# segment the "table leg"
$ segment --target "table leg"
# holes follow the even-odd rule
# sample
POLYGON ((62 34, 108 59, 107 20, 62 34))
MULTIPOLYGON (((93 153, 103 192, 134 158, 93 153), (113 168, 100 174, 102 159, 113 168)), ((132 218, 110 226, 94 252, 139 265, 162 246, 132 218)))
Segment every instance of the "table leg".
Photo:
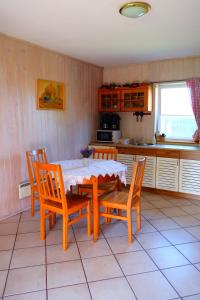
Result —
POLYGON ((118 191, 122 191, 122 183, 119 177, 118 176, 117 183, 117 189, 118 191))
POLYGON ((95 242, 98 238, 99 230, 99 211, 98 194, 98 180, 95 176, 95 178, 93 178, 93 224, 94 228, 93 233, 93 239, 95 242))

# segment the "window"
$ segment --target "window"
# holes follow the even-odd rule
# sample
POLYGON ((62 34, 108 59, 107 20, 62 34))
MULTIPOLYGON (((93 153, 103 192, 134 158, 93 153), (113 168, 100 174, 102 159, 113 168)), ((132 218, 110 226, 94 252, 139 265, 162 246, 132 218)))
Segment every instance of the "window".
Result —
POLYGON ((167 139, 186 140, 192 140, 192 136, 197 127, 191 105, 191 101, 189 91, 187 87, 185 82, 180 82, 178 83, 165 83, 157 85, 157 101, 158 105, 157 107, 158 111, 157 112, 158 116, 157 121, 157 128, 161 133, 165 133, 167 139))

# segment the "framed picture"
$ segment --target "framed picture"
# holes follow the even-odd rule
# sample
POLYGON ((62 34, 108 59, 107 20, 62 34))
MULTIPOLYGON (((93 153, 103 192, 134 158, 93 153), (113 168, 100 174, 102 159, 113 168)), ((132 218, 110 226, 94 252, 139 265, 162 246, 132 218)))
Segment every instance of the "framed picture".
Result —
POLYGON ((37 82, 37 109, 54 110, 63 110, 64 108, 64 100, 65 94, 64 87, 64 83, 60 82, 52 81, 48 80, 38 79, 37 82))

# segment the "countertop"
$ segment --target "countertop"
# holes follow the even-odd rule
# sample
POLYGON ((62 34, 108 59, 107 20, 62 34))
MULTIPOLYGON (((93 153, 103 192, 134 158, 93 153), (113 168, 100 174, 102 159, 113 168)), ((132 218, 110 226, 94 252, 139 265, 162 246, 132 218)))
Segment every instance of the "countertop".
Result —
POLYGON ((99 146, 105 146, 121 148, 137 148, 150 149, 154 149, 177 150, 194 151, 200 151, 200 146, 186 145, 160 144, 146 145, 148 144, 142 145, 125 144, 113 143, 105 143, 91 142, 90 145, 99 146))

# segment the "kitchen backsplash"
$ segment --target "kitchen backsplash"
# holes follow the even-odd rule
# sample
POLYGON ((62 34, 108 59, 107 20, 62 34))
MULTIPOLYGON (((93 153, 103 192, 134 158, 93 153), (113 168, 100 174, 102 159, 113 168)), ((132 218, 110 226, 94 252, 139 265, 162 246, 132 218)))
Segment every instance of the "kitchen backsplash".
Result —
POLYGON ((133 113, 122 113, 124 112, 120 113, 119 114, 121 118, 120 126, 123 139, 124 138, 133 138, 136 140, 141 140, 141 142, 152 142, 154 137, 154 120, 153 122, 154 116, 152 115, 145 115, 142 120, 142 123, 139 119, 138 123, 136 120, 136 116, 133 116, 133 113))

